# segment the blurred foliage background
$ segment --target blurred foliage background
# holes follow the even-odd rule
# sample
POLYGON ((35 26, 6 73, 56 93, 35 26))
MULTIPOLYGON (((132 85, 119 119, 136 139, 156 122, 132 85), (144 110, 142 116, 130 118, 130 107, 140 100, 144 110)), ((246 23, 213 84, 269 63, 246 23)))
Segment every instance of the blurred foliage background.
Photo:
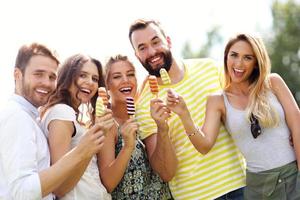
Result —
MULTIPOLYGON (((267 47, 272 64, 272 71, 281 75, 293 94, 299 106, 300 104, 300 3, 295 0, 289 0, 284 2, 276 0, 272 4, 271 9, 273 20, 272 28, 268 33, 262 36, 267 47)), ((214 47, 220 45, 224 40, 220 33, 220 27, 216 25, 209 30, 206 34, 206 42, 197 50, 192 50, 190 42, 187 41, 184 46, 181 53, 184 59, 185 58, 210 57, 214 47)))

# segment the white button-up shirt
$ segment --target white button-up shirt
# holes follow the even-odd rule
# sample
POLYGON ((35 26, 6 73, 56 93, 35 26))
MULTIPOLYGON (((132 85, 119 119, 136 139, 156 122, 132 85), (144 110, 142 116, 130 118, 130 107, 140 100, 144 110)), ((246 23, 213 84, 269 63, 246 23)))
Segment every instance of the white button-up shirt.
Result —
MULTIPOLYGON (((36 120, 38 116, 38 110, 24 98, 18 95, 13 95, 4 109, 0 111, 0 199, 7 200, 15 199, 18 200, 38 200, 42 199, 41 189, 41 185, 38 173, 44 169, 50 167, 50 155, 46 137, 41 130, 36 120)), ((42 200, 52 200, 53 196, 50 194, 42 200)))

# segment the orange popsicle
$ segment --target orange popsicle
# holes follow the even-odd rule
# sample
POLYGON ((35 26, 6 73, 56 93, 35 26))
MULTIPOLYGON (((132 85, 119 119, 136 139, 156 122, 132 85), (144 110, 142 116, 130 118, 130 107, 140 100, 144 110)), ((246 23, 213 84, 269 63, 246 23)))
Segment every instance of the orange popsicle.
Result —
POLYGON ((148 78, 150 89, 150 90, 152 94, 157 96, 157 95, 159 91, 158 84, 156 76, 150 75, 148 78))
POLYGON ((107 106, 109 101, 108 100, 108 96, 105 88, 103 87, 99 87, 98 90, 98 96, 102 98, 103 103, 106 108, 107 106))

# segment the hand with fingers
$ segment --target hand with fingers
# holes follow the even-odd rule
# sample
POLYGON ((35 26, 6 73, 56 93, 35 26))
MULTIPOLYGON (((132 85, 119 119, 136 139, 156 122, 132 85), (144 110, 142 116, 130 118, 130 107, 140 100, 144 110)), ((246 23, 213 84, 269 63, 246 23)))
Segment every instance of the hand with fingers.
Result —
POLYGON ((100 151, 104 143, 105 136, 104 133, 104 128, 103 126, 99 124, 96 124, 86 131, 86 132, 82 137, 77 147, 81 153, 81 155, 85 158, 89 158, 100 151))
POLYGON ((157 98, 158 99, 152 99, 150 103, 150 110, 151 116, 154 120, 159 128, 161 128, 164 130, 168 130, 168 125, 167 121, 170 116, 171 111, 170 110, 167 106, 161 99, 157 98))
POLYGON ((167 93, 167 107, 173 112, 180 116, 184 115, 189 112, 186 104, 182 96, 181 96, 174 91, 175 90, 169 89, 167 93))
POLYGON ((113 116, 112 115, 112 111, 110 109, 106 109, 105 113, 101 116, 96 116, 95 121, 95 123, 101 125, 103 127, 104 133, 105 135, 109 133, 111 129, 114 124, 113 116))
POLYGON ((135 146, 136 137, 136 133, 138 129, 138 125, 137 122, 134 121, 134 119, 128 119, 121 127, 121 131, 122 137, 124 141, 124 147, 130 149, 130 150, 134 150, 135 146))

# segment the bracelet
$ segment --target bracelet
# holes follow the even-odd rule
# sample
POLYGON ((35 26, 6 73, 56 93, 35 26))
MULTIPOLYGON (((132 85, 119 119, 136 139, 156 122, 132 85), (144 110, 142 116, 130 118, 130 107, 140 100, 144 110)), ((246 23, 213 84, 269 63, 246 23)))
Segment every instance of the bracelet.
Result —
POLYGON ((192 133, 188 134, 187 132, 188 137, 193 137, 191 136, 197 135, 195 134, 200 132, 198 125, 197 127, 196 125, 196 131, 192 133))

